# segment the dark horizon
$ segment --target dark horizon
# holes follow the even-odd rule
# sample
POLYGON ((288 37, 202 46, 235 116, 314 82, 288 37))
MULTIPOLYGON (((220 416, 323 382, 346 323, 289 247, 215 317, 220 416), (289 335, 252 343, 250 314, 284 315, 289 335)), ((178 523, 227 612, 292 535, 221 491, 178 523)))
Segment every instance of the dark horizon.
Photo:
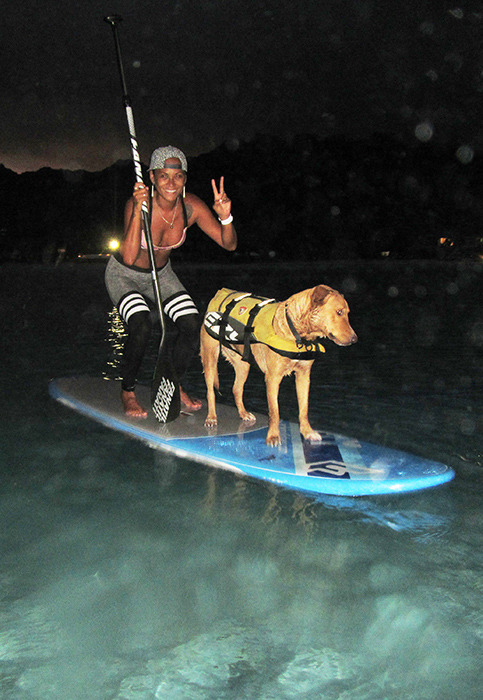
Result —
MULTIPOLYGON (((210 180, 224 175, 226 188, 231 199, 239 237, 238 259, 321 259, 434 258, 439 259, 478 258, 483 252, 481 225, 483 210, 481 183, 483 164, 481 157, 461 158, 452 149, 438 148, 431 142, 410 150, 398 140, 379 134, 370 139, 350 140, 334 137, 322 140, 312 135, 300 135, 290 144, 276 137, 261 136, 235 150, 222 146, 207 154, 189 159, 188 188, 210 205, 212 197, 210 180)), ((131 160, 122 160, 99 172, 43 169, 18 175, 5 168, 0 171, 0 193, 3 215, 0 233, 1 259, 44 260, 61 248, 67 248, 67 255, 106 253, 107 239, 122 236, 123 205, 132 193, 134 170, 131 160)), ((178 260, 226 260, 227 254, 198 235, 194 226, 186 244, 177 253, 178 260)))

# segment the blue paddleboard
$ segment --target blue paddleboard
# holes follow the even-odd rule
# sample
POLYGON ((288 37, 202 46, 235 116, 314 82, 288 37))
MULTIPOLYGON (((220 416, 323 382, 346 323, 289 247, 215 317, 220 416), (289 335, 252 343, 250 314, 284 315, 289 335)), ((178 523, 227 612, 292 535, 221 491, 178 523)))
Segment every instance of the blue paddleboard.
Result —
MULTIPOLYGON (((217 404, 218 427, 209 429, 204 426, 206 406, 197 412, 181 414, 178 419, 167 424, 160 424, 152 413, 145 419, 128 418, 123 412, 120 400, 120 386, 118 382, 89 377, 72 377, 52 380, 49 385, 50 396, 67 406, 109 427, 145 442, 152 447, 213 467, 268 481, 284 487, 309 492, 345 496, 400 493, 424 489, 448 482, 455 476, 453 470, 445 465, 406 453, 315 428, 323 435, 320 444, 303 441, 297 424, 281 420, 280 429, 283 444, 275 449, 265 444, 268 422, 267 416, 256 414, 257 421, 252 424, 241 421, 235 408, 217 404)), ((140 403, 146 407, 150 406, 150 389, 139 385, 137 392, 140 403)))

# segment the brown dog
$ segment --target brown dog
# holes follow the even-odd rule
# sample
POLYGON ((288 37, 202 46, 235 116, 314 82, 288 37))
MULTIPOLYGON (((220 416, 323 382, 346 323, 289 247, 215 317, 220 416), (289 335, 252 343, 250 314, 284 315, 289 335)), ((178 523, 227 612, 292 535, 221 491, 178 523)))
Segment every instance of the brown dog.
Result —
MULTIPOLYGON (((317 351, 323 351, 318 341, 326 337, 341 346, 347 346, 357 342, 357 336, 349 324, 349 307, 342 294, 324 284, 292 295, 287 301, 276 303, 272 300, 266 300, 260 305, 270 312, 271 337, 266 341, 254 338, 254 324, 248 324, 251 335, 249 350, 265 376, 269 414, 269 424, 266 443, 273 446, 280 445, 278 393, 281 379, 295 371, 301 435, 307 440, 315 442, 321 439, 320 434, 313 430, 308 419, 308 405, 311 368, 317 351), (286 349, 294 345, 301 352, 290 352, 286 349), (267 305, 273 301, 274 311, 269 311, 267 305)), ((223 316, 219 302, 221 293, 231 292, 231 299, 238 294, 242 305, 247 297, 252 296, 221 289, 210 303, 201 331, 201 356, 207 390, 208 413, 204 425, 209 428, 217 425, 217 420, 214 388, 219 389, 219 382, 217 366, 221 346, 223 354, 233 366, 235 370, 233 393, 240 417, 243 421, 254 421, 255 417, 245 409, 243 401, 243 389, 251 366, 247 360, 243 340, 230 323, 222 320, 223 316), (223 343, 212 334, 216 322, 220 328, 220 320, 223 326, 223 343)), ((247 310, 245 305, 237 313, 242 316, 247 310)))

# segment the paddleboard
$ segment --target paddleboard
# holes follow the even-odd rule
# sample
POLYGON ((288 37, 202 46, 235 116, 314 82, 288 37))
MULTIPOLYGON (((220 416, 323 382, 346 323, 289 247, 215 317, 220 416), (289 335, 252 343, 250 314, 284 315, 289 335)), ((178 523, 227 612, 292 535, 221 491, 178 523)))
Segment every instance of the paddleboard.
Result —
MULTIPOLYGON (((303 440, 297 424, 282 420, 280 426, 282 446, 274 448, 265 444, 268 422, 268 416, 256 414, 256 423, 241 422, 235 407, 217 404, 218 427, 209 429, 204 426, 206 405, 200 411, 182 413, 176 420, 166 424, 160 424, 152 413, 145 419, 130 418, 124 414, 120 401, 120 384, 116 381, 83 376, 55 379, 49 385, 50 395, 63 404, 108 427, 145 442, 151 447, 213 467, 228 470, 238 474, 271 482, 280 486, 307 492, 346 496, 356 496, 410 492, 436 486, 449 481, 455 476, 453 470, 443 464, 414 456, 410 454, 319 429, 322 439, 320 443, 310 443, 303 440)), ((150 405, 150 387, 139 386, 136 390, 140 403, 146 407, 150 405)))

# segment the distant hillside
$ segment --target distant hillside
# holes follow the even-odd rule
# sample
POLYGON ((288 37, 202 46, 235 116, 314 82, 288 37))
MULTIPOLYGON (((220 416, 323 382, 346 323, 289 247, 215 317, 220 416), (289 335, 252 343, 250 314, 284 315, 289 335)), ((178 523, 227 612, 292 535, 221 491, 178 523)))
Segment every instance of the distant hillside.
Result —
MULTIPOLYGON (((403 258, 474 256, 481 249, 483 208, 482 192, 482 162, 480 156, 459 160, 454 150, 442 150, 423 143, 411 150, 391 137, 376 135, 370 140, 358 141, 335 138, 322 141, 311 135, 301 135, 289 143, 273 137, 262 136, 233 148, 222 146, 211 152, 189 160, 188 189, 212 205, 211 179, 224 175, 227 192, 231 198, 240 242, 237 259, 250 257, 292 259, 376 258, 382 255, 403 258)), ((19 175, 0 165, 0 260, 43 261, 55 260, 57 248, 66 246, 67 257, 104 251, 109 237, 121 235, 124 203, 132 191, 134 178, 132 162, 119 162, 98 173, 44 169, 19 175)), ((172 254, 184 260, 217 260, 234 258, 192 228, 187 243, 172 254)))

